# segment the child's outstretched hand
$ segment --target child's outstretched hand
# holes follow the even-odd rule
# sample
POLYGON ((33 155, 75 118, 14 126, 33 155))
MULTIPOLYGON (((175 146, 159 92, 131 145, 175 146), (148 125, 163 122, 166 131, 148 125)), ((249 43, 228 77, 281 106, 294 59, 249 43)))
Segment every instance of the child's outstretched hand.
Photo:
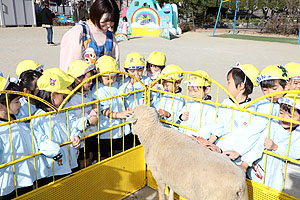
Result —
POLYGON ((276 151, 278 149, 278 145, 273 142, 274 141, 268 138, 266 138, 264 143, 264 147, 268 150, 272 150, 276 151))
POLYGON ((189 112, 184 112, 181 117, 181 118, 183 121, 187 121, 189 118, 189 112))
MULTIPOLYGON (((158 88, 159 85, 157 81, 151 88, 155 89, 159 89, 158 88)), ((153 80, 152 82, 148 85, 152 85, 153 80)))
POLYGON ((80 146, 80 138, 78 136, 74 136, 76 137, 73 137, 72 142, 73 147, 75 148, 79 148, 80 146))
POLYGON ((158 109, 157 113, 158 112, 160 116, 161 117, 165 117, 169 118, 171 115, 170 113, 162 109, 158 109))
POLYGON ((238 153, 234 151, 224 151, 223 154, 225 154, 227 156, 232 160, 234 160, 240 156, 239 153, 238 153))
POLYGON ((89 120, 89 124, 92 126, 97 124, 98 120, 98 117, 94 115, 92 116, 87 120, 89 120))
POLYGON ((127 108, 127 110, 122 112, 119 112, 117 116, 119 118, 124 119, 131 116, 133 114, 133 110, 131 108, 127 108))

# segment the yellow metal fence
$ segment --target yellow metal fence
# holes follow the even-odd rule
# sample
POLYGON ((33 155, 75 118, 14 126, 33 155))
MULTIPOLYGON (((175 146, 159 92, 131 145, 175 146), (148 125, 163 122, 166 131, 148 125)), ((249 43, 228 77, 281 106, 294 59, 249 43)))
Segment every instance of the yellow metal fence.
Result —
MULTIPOLYGON (((83 126, 83 137, 80 139, 84 141, 84 153, 85 151, 85 140, 91 137, 100 135, 105 132, 113 130, 121 126, 123 130, 123 152, 115 155, 111 146, 111 153, 112 157, 100 161, 100 138, 98 137, 98 162, 95 164, 65 177, 40 188, 35 183, 37 189, 18 198, 21 199, 59 199, 84 198, 107 199, 119 199, 124 197, 147 185, 156 189, 155 182, 152 177, 150 170, 146 170, 145 163, 143 157, 143 150, 141 146, 125 151, 124 146, 124 127, 130 123, 123 120, 118 126, 111 126, 105 129, 100 129, 100 120, 97 125, 97 131, 89 135, 85 135, 85 126, 83 126)), ((127 76, 132 77, 124 72, 117 72, 121 75, 119 77, 121 92, 117 95, 112 95, 110 90, 109 97, 100 99, 97 95, 97 100, 85 103, 83 99, 83 92, 81 92, 82 99, 82 103, 74 106, 66 107, 65 105, 72 97, 76 91, 82 90, 82 87, 87 81, 94 80, 97 90, 99 87, 99 80, 103 74, 97 74, 79 85, 64 101, 60 107, 56 108, 52 105, 44 100, 28 94, 9 91, 4 91, 0 92, 1 95, 16 94, 26 97, 29 103, 29 116, 25 118, 14 120, 10 119, 6 122, 0 124, 0 128, 6 126, 11 127, 12 124, 29 121, 31 129, 32 141, 34 147, 34 134, 32 124, 32 119, 44 116, 49 116, 64 112, 66 113, 66 117, 68 133, 68 141, 59 145, 63 146, 68 145, 69 153, 71 146, 68 116, 68 112, 77 109, 81 109, 83 120, 86 106, 95 104, 99 114, 101 109, 101 102, 110 101, 110 110, 112 110, 112 100, 118 98, 122 98, 123 105, 122 106, 125 112, 125 98, 133 93, 136 106, 136 96, 139 92, 144 94, 144 103, 151 105, 152 95, 157 96, 161 99, 163 95, 167 95, 172 98, 176 97, 184 99, 185 103, 191 100, 201 103, 215 106, 215 122, 217 119, 217 113, 220 108, 225 108, 232 113, 231 118, 231 131, 233 124, 233 117, 237 111, 244 112, 249 114, 249 125, 253 116, 261 116, 269 119, 269 127, 272 118, 296 124, 300 124, 300 122, 271 115, 272 110, 267 114, 262 114, 247 108, 259 101, 268 97, 272 97, 279 94, 291 93, 297 96, 300 91, 287 91, 274 93, 267 96, 263 96, 253 101, 242 108, 227 90, 221 85, 213 79, 209 79, 212 83, 212 93, 214 98, 211 101, 191 98, 188 93, 188 85, 184 86, 181 94, 170 93, 162 90, 162 77, 154 82, 148 87, 134 77, 135 82, 139 82, 142 88, 134 89, 130 92, 125 92, 124 87, 124 81, 127 76), (52 110, 41 115, 31 115, 31 109, 30 102, 33 100, 40 101, 48 105, 52 110), (232 98, 234 106, 223 105, 220 101, 222 94, 232 98), (156 89, 151 87, 156 83, 160 83, 160 88, 156 89)), ((263 185, 247 180, 250 199, 295 199, 293 197, 263 185)), ((11 160, 0 165, 0 170, 4 169, 8 167, 13 167, 13 173, 15 174, 15 164, 22 161, 41 155, 41 153, 33 150, 32 154, 18 159, 14 159, 13 146, 12 140, 10 140, 11 144, 12 156, 11 160)), ((288 157, 289 151, 285 157, 266 150, 263 153, 285 160, 285 168, 284 177, 286 177, 286 167, 288 163, 295 163, 300 164, 298 160, 292 159, 288 157)), ((184 129, 184 133, 188 130, 197 131, 197 129, 185 126, 187 124, 178 124, 173 117, 171 122, 161 119, 161 122, 184 129)), ((186 71, 184 73, 187 80, 195 73, 186 71)), ((14 176, 15 189, 17 189, 15 175, 14 176)), ((171 114, 174 115, 174 105, 171 114)), ((7 104, 8 114, 9 112, 9 105, 7 104)), ((112 115, 110 115, 110 122, 112 119, 112 115)), ((200 126, 202 120, 200 115, 200 126)), ((109 88, 113 87, 110 83, 109 88)), ((109 72, 110 75, 115 72, 109 72)), ((200 107, 199 113, 202 112, 200 107)), ((9 132, 10 138, 12 133, 9 132)))

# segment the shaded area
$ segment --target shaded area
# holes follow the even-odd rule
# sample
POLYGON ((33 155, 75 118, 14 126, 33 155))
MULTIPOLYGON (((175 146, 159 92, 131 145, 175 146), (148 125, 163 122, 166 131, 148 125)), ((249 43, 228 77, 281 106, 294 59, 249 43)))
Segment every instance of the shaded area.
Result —
POLYGON ((261 36, 247 35, 238 35, 226 34, 222 34, 220 35, 215 35, 215 37, 228 38, 238 39, 249 40, 257 41, 274 42, 285 43, 294 44, 298 44, 298 40, 296 38, 292 38, 274 37, 261 36))

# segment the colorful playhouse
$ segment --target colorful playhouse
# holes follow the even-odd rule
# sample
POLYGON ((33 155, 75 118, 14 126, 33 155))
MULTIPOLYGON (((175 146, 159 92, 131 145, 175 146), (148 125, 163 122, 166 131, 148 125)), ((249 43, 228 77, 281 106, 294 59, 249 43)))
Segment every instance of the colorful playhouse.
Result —
POLYGON ((176 4, 166 4, 162 9, 156 0, 133 0, 126 13, 127 18, 130 25, 129 30, 129 34, 137 36, 153 36, 158 37, 160 36, 166 38, 170 38, 170 34, 176 35, 177 34, 181 34, 181 30, 178 26, 178 9, 176 4))

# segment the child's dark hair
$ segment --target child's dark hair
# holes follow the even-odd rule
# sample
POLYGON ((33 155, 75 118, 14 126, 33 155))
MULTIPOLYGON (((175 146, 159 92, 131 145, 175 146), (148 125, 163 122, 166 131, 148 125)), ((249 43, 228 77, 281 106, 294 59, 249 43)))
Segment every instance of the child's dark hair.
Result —
POLYGON ((113 31, 114 32, 117 30, 119 21, 119 15, 120 11, 118 6, 115 0, 96 0, 92 5, 90 9, 90 18, 94 25, 95 25, 100 29, 101 29, 100 22, 100 20, 105 13, 109 14, 108 15, 107 21, 110 21, 114 22, 113 31))
MULTIPOLYGON (((150 69, 151 63, 147 62, 146 65, 146 71, 150 72, 152 70, 150 69)), ((165 65, 162 66, 154 65, 160 68, 161 70, 162 71, 165 67, 165 65)))
MULTIPOLYGON (((22 91, 21 89, 16 83, 10 82, 6 89, 4 90, 16 91, 20 92, 22 91)), ((8 94, 7 96, 8 100, 8 104, 9 103, 14 99, 20 97, 21 97, 21 95, 13 94, 8 94)), ((0 104, 7 106, 5 105, 7 105, 6 102, 6 96, 5 94, 1 94, 0 97, 0 104)))
MULTIPOLYGON (((75 81, 71 84, 72 90, 76 88, 76 87, 80 84, 76 83, 76 81, 75 81)), ((78 77, 77 78, 82 81, 83 80, 85 76, 88 72, 87 73, 78 77)), ((96 74, 97 74, 95 70, 88 71, 93 74, 92 75, 92 76, 96 74)), ((81 91, 80 89, 79 92, 81 91)))
MULTIPOLYGON (((293 108, 293 106, 283 103, 281 103, 280 106, 280 108, 284 110, 285 111, 286 111, 290 114, 292 114, 293 108)), ((295 107, 295 111, 299 113, 297 114, 300 114, 300 110, 296 108, 295 107)))
POLYGON ((128 22, 128 20, 126 16, 124 16, 123 19, 123 21, 128 22))
MULTIPOLYGON (((37 95, 39 97, 42 99, 43 99, 51 104, 52 104, 51 93, 52 92, 41 90, 40 89, 37 95)), ((51 108, 42 102, 38 100, 35 100, 35 104, 37 109, 41 109, 45 111, 45 112, 49 112, 48 108, 51 108)))
POLYGON ((39 72, 34 70, 28 70, 24 72, 20 75, 19 81, 19 85, 22 91, 23 91, 24 88, 28 89, 29 91, 34 92, 36 85, 33 84, 33 81, 37 79, 41 76, 42 76, 42 73, 39 72))
POLYGON ((251 94, 253 91, 253 87, 254 87, 252 82, 241 69, 237 68, 233 68, 228 72, 227 77, 228 77, 231 73, 234 80, 236 89, 241 83, 245 83, 245 92, 244 90, 243 95, 247 96, 251 94))
POLYGON ((288 82, 282 79, 272 79, 270 80, 265 80, 260 83, 261 88, 271 88, 275 86, 276 81, 278 81, 279 85, 280 84, 284 89, 287 83, 288 82))

